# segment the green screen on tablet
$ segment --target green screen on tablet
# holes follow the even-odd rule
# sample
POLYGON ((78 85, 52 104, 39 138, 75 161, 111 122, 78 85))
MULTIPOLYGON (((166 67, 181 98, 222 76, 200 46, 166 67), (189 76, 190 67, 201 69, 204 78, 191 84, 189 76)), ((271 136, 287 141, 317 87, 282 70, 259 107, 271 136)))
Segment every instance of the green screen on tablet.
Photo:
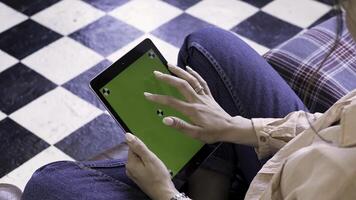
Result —
POLYGON ((100 88, 100 91, 113 110, 119 115, 121 119, 131 131, 145 143, 151 151, 155 153, 172 172, 175 176, 202 147, 203 143, 193 139, 174 129, 167 126, 162 123, 162 119, 166 116, 176 116, 190 122, 187 118, 179 112, 169 107, 157 104, 147 100, 144 96, 143 92, 148 92, 156 94, 162 94, 171 96, 184 100, 178 90, 156 79, 152 71, 156 70, 168 74, 169 72, 166 67, 152 49, 140 57, 110 81, 100 88))

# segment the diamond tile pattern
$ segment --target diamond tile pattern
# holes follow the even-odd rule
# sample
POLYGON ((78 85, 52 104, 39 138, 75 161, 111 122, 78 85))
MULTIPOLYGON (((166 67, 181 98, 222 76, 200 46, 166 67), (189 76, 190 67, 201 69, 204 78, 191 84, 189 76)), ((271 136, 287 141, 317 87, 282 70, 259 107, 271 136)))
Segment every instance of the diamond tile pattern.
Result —
POLYGON ((231 28, 245 19, 249 17, 259 10, 255 7, 249 4, 241 1, 231 0, 218 0, 220 1, 212 0, 205 0, 200 2, 186 10, 187 13, 191 15, 223 28, 227 29, 231 28), (235 11, 239 9, 239 13, 235 11))
POLYGON ((0 2, 0 21, 1 19, 0 28, 0 32, 2 32, 15 25, 27 19, 28 18, 27 16, 15 11, 10 7, 0 2), (8 16, 13 16, 10 18, 8 18, 8 16))
POLYGON ((213 25, 206 22, 188 14, 185 13, 168 22, 152 32, 152 34, 156 36, 161 39, 166 41, 177 47, 180 47, 183 43, 184 37, 190 33, 202 28, 212 27, 213 25), (175 30, 179 29, 179 31, 175 30))
POLYGON ((124 134, 123 129, 116 123, 112 117, 107 114, 103 114, 82 127, 55 145, 57 147, 67 154, 77 160, 87 160, 91 158, 97 152, 101 152, 108 149, 120 144, 123 140, 124 134), (92 142, 95 141, 95 143, 92 142))
POLYGON ((4 32, 0 33, 0 49, 17 58, 21 59, 33 53, 61 37, 59 34, 36 23, 31 20, 27 20, 11 28, 4 32))
POLYGON ((86 46, 105 56, 110 54, 126 45, 130 42, 142 35, 143 33, 135 28, 127 24, 117 20, 114 17, 106 16, 83 28, 69 36, 80 42, 86 46))
POLYGON ((6 116, 5 114, 0 111, 0 121, 4 119, 6 116))
POLYGON ((0 176, 4 176, 15 168, 19 166, 23 163, 37 154, 44 149, 48 147, 48 144, 38 137, 34 135, 29 131, 18 124, 12 120, 8 118, 0 121, 0 139, 1 145, 0 149, 2 153, 0 157, 1 168, 0 169, 0 176))
POLYGON ((10 114, 35 99, 47 92, 55 88, 57 86, 45 78, 24 65, 20 63, 19 63, 0 74, 0 110, 6 114, 10 114))
POLYGON ((60 0, 33 0, 29 1, 19 0, 3 0, 4 3, 7 4, 17 10, 29 16, 30 16, 58 2, 60 0))
POLYGON ((151 38, 169 62, 175 63, 179 49, 186 35, 201 28, 216 26, 234 32, 261 54, 292 37, 301 31, 335 14, 331 10, 332 0, 241 0, 103 0, 0 0, 0 96, 0 153, 0 182, 14 183, 22 189, 33 172, 44 164, 58 160, 83 160, 93 157, 102 151, 112 146, 123 142, 122 131, 112 118, 104 112, 104 108, 89 89, 88 84, 93 77, 146 37, 151 38))
POLYGON ((66 90, 60 87, 42 96, 21 109, 11 114, 10 118, 14 120, 49 143, 54 144, 85 124, 89 122, 102 113, 102 111, 66 90))
POLYGON ((200 0, 162 0, 164 1, 179 8, 183 10, 185 10, 190 7, 197 3, 198 2, 202 1, 200 0))
POLYGON ((81 1, 64 0, 52 6, 47 9, 40 12, 33 16, 32 17, 33 20, 41 24, 54 30, 59 33, 66 35, 71 33, 76 30, 86 25, 104 15, 105 13, 81 1))
POLYGON ((22 62, 39 73, 43 75, 55 83, 59 85, 64 83, 78 75, 98 63, 103 59, 99 54, 94 51, 67 37, 64 37, 25 58, 22 62))
POLYGON ((263 11, 300 27, 305 28, 311 25, 315 21, 328 12, 331 8, 325 4, 317 2, 318 1, 304 0, 293 1, 287 0, 275 0, 262 8, 263 11), (303 16, 299 14, 303 12, 303 16))
POLYGON ((0 180, 1 183, 8 183, 17 185, 17 186, 23 190, 25 186, 25 185, 31 177, 34 172, 39 168, 49 163, 57 161, 69 160, 73 160, 73 158, 72 158, 66 154, 55 147, 51 146, 36 155, 31 159, 24 163, 20 166, 2 178, 0 180))
POLYGON ((292 37, 304 29, 301 28, 274 17, 261 11, 254 15, 244 21, 231 30, 235 32, 269 48, 272 48, 292 37), (257 24, 258 21, 263 21, 264 23, 257 24))
POLYGON ((78 76, 64 84, 63 87, 92 104, 103 110, 105 109, 103 105, 89 87, 89 84, 92 79, 99 73, 109 66, 112 62, 108 61, 109 60, 104 60, 95 66, 91 68, 91 69, 84 72, 78 76))
POLYGON ((4 52, 0 50, 0 72, 1 72, 10 67, 18 62, 19 61, 15 58, 11 56, 5 52, 4 52))
POLYGON ((123 21, 136 27, 137 28, 146 32, 153 30, 162 24, 172 19, 182 13, 181 10, 167 3, 155 0, 133 0, 112 11, 110 14, 115 17, 123 21), (145 14, 139 14, 143 12, 145 14))
POLYGON ((260 8, 273 1, 274 0, 241 0, 248 3, 259 8, 260 8))
POLYGON ((128 2, 129 0, 96 0, 83 0, 86 2, 95 7, 107 12, 112 10, 128 2))

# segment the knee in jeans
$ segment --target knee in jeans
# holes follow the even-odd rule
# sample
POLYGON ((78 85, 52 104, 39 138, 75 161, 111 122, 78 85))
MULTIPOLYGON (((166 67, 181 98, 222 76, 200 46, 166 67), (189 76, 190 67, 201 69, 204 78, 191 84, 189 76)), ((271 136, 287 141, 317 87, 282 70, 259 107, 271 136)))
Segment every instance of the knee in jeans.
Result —
POLYGON ((203 47, 207 49, 214 48, 215 48, 223 43, 223 39, 230 38, 231 38, 232 34, 231 32, 217 27, 210 27, 206 28, 200 29, 188 35, 185 39, 185 44, 188 49, 195 46, 193 45, 196 43, 203 47))
POLYGON ((203 28, 191 33, 186 37, 188 43, 199 42, 197 43, 205 44, 215 40, 225 34, 230 32, 217 27, 209 27, 207 28, 203 28))
POLYGON ((209 28, 204 28, 191 33, 185 39, 181 49, 179 53, 179 60, 181 65, 189 65, 189 60, 197 54, 203 53, 203 56, 206 57, 205 52, 209 52, 210 54, 214 54, 227 47, 230 45, 231 40, 238 38, 228 31, 217 27, 207 27, 209 28))
POLYGON ((30 192, 34 190, 36 191, 40 190, 47 189, 55 188, 58 183, 58 181, 63 179, 62 173, 66 170, 67 170, 73 166, 75 166, 74 162, 68 161, 57 161, 59 162, 54 162, 46 165, 36 170, 27 184, 25 188, 24 195, 26 192, 30 192))

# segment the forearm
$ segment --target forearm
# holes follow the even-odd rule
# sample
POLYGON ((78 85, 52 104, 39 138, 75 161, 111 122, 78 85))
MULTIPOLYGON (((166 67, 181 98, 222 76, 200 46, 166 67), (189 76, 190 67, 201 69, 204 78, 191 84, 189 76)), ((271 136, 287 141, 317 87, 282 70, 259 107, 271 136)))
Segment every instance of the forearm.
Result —
POLYGON ((311 123, 312 123, 322 115, 319 113, 312 114, 304 111, 296 111, 289 114, 283 118, 256 118, 251 120, 238 116, 231 118, 226 129, 221 133, 221 138, 219 138, 219 141, 228 142, 247 145, 255 147, 256 152, 260 158, 262 158, 273 154, 281 148, 292 139, 300 133, 309 128, 311 123))

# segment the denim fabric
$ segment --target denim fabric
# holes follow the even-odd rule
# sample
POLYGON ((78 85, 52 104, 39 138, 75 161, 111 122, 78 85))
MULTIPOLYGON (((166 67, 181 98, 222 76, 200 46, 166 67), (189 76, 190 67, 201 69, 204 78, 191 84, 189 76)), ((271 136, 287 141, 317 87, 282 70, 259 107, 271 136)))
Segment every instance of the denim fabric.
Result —
MULTIPOLYGON (((233 116, 239 115, 248 118, 284 117, 290 112, 298 110, 307 110, 301 100, 275 70, 256 52, 233 33, 217 28, 206 28, 193 33, 186 37, 185 41, 179 53, 178 61, 178 65, 183 68, 188 65, 200 74, 207 82, 215 99, 223 108, 228 113, 233 116)), ((205 162, 203 166, 230 175, 234 173, 234 164, 237 163, 237 167, 241 170, 246 181, 250 183, 264 162, 259 161, 253 148, 241 145, 235 145, 223 144, 217 151, 214 156, 205 162)))
MULTIPOLYGON (((210 28, 191 33, 186 39, 179 53, 178 65, 182 67, 188 65, 201 74, 208 84, 216 101, 232 116, 241 115, 248 118, 265 117, 283 117, 294 110, 305 110, 304 105, 292 90, 264 59, 234 34, 217 28, 210 28)), ((75 199, 92 199, 96 200, 125 199, 148 199, 148 197, 139 190, 135 184, 126 177, 124 167, 125 161, 115 160, 111 161, 87 162, 58 162, 47 165, 37 170, 32 177, 24 190, 23 200, 36 200, 40 199, 55 200, 64 199, 68 200, 75 199)), ((236 167, 242 171, 246 180, 250 182, 262 165, 255 153, 253 148, 240 145, 225 144, 203 165, 210 168, 232 176, 236 167)))
POLYGON ((113 200, 124 199, 126 200, 149 199, 146 195, 137 188, 132 181, 127 178, 125 174, 125 162, 120 160, 114 160, 110 161, 101 161, 94 163, 62 161, 49 164, 40 168, 35 172, 26 186, 22 198, 24 200, 104 200, 113 200))

